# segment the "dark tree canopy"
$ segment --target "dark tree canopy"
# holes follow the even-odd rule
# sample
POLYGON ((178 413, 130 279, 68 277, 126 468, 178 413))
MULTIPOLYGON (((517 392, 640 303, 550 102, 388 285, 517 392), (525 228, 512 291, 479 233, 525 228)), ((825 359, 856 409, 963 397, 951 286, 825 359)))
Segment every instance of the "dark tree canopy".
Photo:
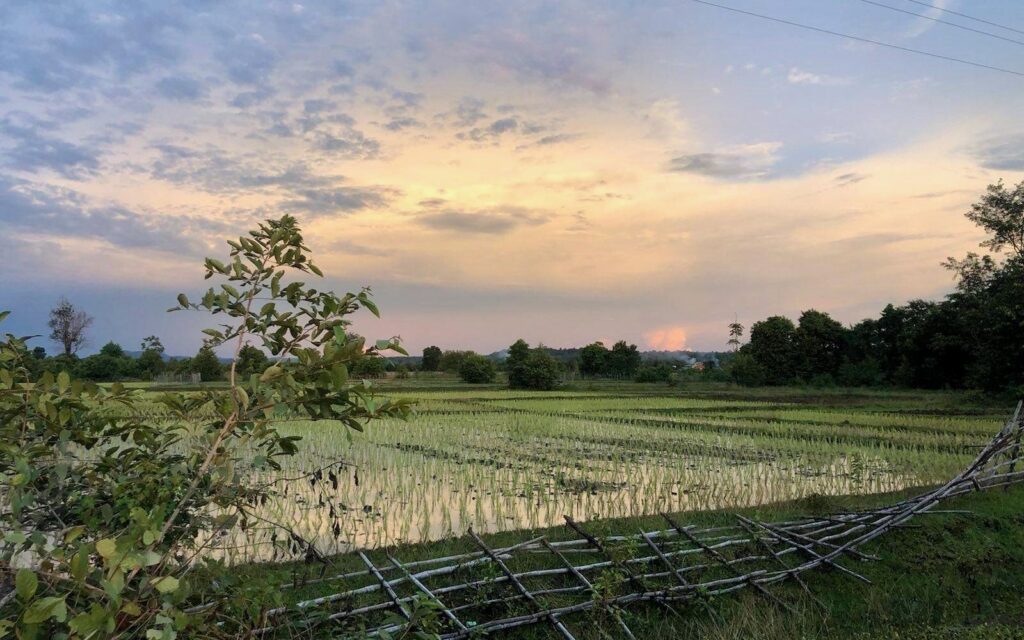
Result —
POLYGON ((584 376, 596 376, 605 374, 606 370, 609 351, 603 343, 599 341, 583 347, 580 353, 580 373, 584 376))
POLYGON ((1014 256, 1024 255, 1024 180, 1008 190, 1000 181, 993 185, 989 185, 986 193, 965 216, 991 235, 980 245, 998 253, 1008 247, 1014 256))
POLYGON ((484 384, 494 382, 496 375, 496 366, 490 359, 472 352, 467 352, 461 360, 458 372, 463 381, 472 384, 484 384))
POLYGON ((442 356, 442 350, 436 346, 429 346, 424 349, 422 354, 421 369, 423 371, 437 371, 440 367, 442 356))
POLYGON ((561 370, 558 362, 541 345, 533 349, 523 340, 519 338, 509 349, 509 354, 505 363, 508 370, 509 387, 515 389, 550 390, 556 387, 561 377, 561 370))

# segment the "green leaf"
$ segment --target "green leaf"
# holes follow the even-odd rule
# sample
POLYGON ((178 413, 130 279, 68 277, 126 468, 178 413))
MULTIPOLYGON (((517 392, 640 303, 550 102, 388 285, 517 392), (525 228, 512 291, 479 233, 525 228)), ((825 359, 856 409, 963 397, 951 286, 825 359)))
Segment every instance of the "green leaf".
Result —
POLYGON ((283 373, 283 369, 277 365, 273 365, 265 370, 260 377, 260 382, 266 382, 274 379, 278 377, 283 373))
POLYGON ((184 293, 179 293, 177 297, 178 304, 182 307, 189 307, 189 301, 187 297, 184 293))
POLYGON ((60 393, 65 393, 69 388, 71 384, 71 380, 69 374, 65 371, 61 371, 57 377, 57 383, 60 393))
POLYGON ((34 601, 26 610, 23 617, 23 622, 28 625, 38 624, 52 618, 58 622, 62 622, 66 619, 67 611, 64 596, 57 597, 51 596, 34 601))
POLYGON ((158 592, 165 594, 174 593, 179 587, 179 581, 177 578, 170 576, 166 576, 155 579, 152 583, 158 592))
POLYGON ((96 546, 97 553, 105 559, 112 557, 117 552, 116 543, 113 539, 104 539, 97 541, 96 546))
POLYGON ((15 589, 18 596, 21 600, 26 601, 30 600, 35 595, 38 585, 38 579, 33 571, 26 569, 20 569, 17 573, 15 579, 15 589))

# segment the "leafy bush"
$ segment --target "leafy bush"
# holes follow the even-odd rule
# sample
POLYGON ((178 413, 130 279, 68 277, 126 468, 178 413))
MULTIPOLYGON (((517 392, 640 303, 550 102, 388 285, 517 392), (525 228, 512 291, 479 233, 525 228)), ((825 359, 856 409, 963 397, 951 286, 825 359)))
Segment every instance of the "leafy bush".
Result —
POLYGON ((486 357, 470 352, 462 358, 458 373, 463 381, 472 384, 482 384, 494 382, 496 375, 496 368, 494 363, 486 357))
MULTIPOLYGON (((142 419, 148 400, 116 383, 107 389, 73 379, 66 370, 32 377, 26 339, 7 334, 0 344, 0 495, 4 496, 0 520, 0 581, 15 585, 15 596, 0 601, 0 635, 13 631, 20 638, 104 638, 249 637, 253 629, 246 628, 271 601, 254 604, 245 591, 266 588, 234 581, 225 573, 219 580, 200 583, 195 575, 217 576, 220 566, 203 555, 220 534, 256 517, 253 506, 274 494, 273 485, 249 485, 249 472, 280 468, 278 458, 296 453, 298 437, 280 435, 273 426, 275 416, 297 415, 310 420, 331 420, 361 430, 366 421, 385 416, 406 416, 405 403, 370 402, 368 387, 348 381, 348 367, 363 357, 364 342, 347 340, 348 317, 363 307, 377 314, 368 290, 341 295, 306 288, 301 282, 282 283, 287 272, 321 274, 309 259, 296 220, 287 216, 266 222, 231 244, 230 261, 206 259, 206 276, 226 280, 194 304, 182 293, 175 309, 204 310, 225 318, 225 325, 205 330, 213 347, 231 341, 237 353, 249 339, 283 359, 249 381, 239 380, 236 361, 229 367, 229 390, 164 395, 159 400, 176 421, 142 419), (220 606, 185 611, 204 585, 220 585, 220 606)), ((380 341, 375 349, 400 349, 394 341, 380 341)), ((281 544, 296 544, 293 532, 281 544)))
POLYGON ((672 377, 673 371, 671 365, 663 362, 659 362, 651 364, 643 365, 639 368, 635 377, 635 381, 641 383, 646 383, 669 382, 672 377))
POLYGON ((356 363, 352 370, 353 375, 363 378, 383 378, 387 369, 387 363, 383 357, 368 356, 361 359, 356 363))
POLYGON ((561 371, 559 363, 542 347, 531 349, 525 341, 521 339, 509 347, 509 353, 506 363, 508 370, 509 387, 515 389, 552 390, 559 382, 561 371))
POLYGON ((734 382, 746 386, 760 386, 765 384, 766 378, 765 368, 750 355, 741 351, 734 356, 730 362, 729 374, 734 382))

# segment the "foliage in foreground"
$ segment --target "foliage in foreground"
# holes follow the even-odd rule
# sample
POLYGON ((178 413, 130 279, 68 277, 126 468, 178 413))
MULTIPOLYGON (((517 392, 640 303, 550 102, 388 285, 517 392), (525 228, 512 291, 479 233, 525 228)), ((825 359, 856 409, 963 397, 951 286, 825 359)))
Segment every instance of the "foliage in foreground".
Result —
MULTIPOLYGON (((274 599, 257 584, 235 582, 203 554, 223 533, 259 518, 252 508, 274 493, 274 487, 251 480, 261 471, 278 469, 280 458, 297 452, 297 436, 281 436, 272 424, 275 417, 297 414, 311 420, 336 420, 357 431, 370 419, 408 414, 406 403, 375 402, 364 383, 348 381, 349 369, 379 349, 400 349, 395 341, 380 341, 373 350, 346 334, 350 316, 362 307, 378 314, 367 290, 340 296, 283 280, 288 273, 323 275, 311 261, 295 219, 285 215, 232 242, 228 262, 206 259, 206 276, 224 280, 194 304, 182 293, 174 310, 203 310, 227 319, 219 327, 206 329, 209 349, 230 343, 234 354, 227 391, 163 395, 159 401, 174 418, 170 423, 135 416, 141 397, 116 383, 108 389, 72 379, 67 372, 34 375, 26 339, 7 334, 0 346, 0 574, 0 635, 14 631, 19 638, 118 638, 233 637, 246 634, 247 628, 274 599), (195 588, 189 576, 197 567, 207 579, 221 575, 218 607, 185 612, 195 588), (261 373, 242 379, 238 360, 248 342, 255 342, 279 359, 261 373), (260 452, 252 459, 241 455, 242 447, 260 452)), ((284 544, 302 543, 291 534, 281 537, 284 544)))

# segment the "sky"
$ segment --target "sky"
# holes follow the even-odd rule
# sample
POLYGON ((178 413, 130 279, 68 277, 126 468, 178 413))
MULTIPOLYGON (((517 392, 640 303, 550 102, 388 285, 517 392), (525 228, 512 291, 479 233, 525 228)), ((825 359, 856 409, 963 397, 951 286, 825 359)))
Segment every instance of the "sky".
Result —
MULTIPOLYGON (((384 317, 358 316, 354 329, 371 338, 399 335, 414 353, 428 345, 493 352, 520 338, 557 347, 624 338, 646 349, 724 349, 729 324, 817 308, 848 324, 876 314, 886 303, 944 296, 954 284, 940 262, 976 248, 982 236, 962 215, 990 183, 1024 178, 1024 78, 798 28, 687 0, 259 2, 215 1, 37 2, 6 0, 0 8, 0 308, 14 311, 3 329, 19 334, 46 334, 46 313, 62 295, 95 317, 86 354, 112 339, 131 349, 151 333, 161 337, 169 353, 193 354, 210 317, 165 313, 177 294, 203 291, 202 257, 226 255, 225 240, 284 212, 296 216, 331 288, 340 292, 371 285, 384 317)), ((1024 73, 1024 5, 1013 0, 930 0, 933 8, 908 0, 715 0, 736 9, 1024 73), (1020 31, 973 22, 939 8, 976 16, 1020 31), (1000 37, 955 28, 927 18, 947 19, 1000 37)))

